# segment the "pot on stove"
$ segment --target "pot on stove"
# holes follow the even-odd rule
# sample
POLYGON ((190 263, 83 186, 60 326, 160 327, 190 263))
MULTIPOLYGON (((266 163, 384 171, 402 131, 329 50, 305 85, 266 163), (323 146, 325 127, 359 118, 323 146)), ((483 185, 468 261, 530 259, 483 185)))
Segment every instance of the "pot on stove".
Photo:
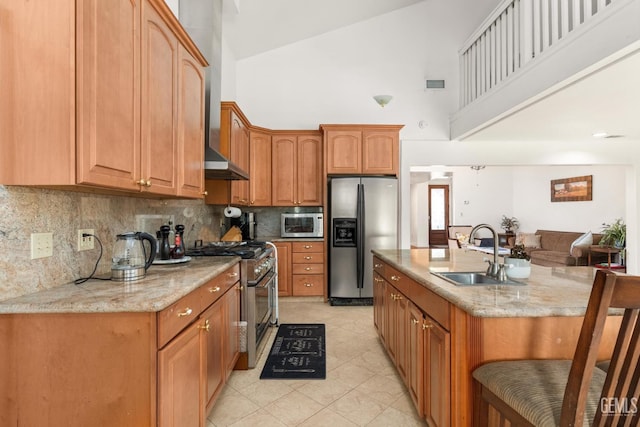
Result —
POLYGON ((111 279, 117 281, 128 281, 137 280, 145 277, 147 269, 149 268, 155 258, 157 247, 156 239, 148 233, 140 232, 128 232, 117 235, 112 258, 111 279), (144 245, 143 241, 148 241, 150 247, 148 251, 144 245))

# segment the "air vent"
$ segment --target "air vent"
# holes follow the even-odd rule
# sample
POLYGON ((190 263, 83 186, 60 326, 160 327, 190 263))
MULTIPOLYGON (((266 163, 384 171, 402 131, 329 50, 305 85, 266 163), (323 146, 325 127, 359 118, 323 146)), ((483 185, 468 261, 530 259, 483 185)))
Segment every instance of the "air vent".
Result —
POLYGON ((426 80, 426 89, 444 89, 445 87, 445 80, 426 80))

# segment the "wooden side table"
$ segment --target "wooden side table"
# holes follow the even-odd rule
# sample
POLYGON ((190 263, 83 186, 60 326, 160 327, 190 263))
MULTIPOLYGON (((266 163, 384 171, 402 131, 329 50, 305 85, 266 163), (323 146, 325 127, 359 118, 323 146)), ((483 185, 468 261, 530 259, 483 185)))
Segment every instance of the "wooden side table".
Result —
POLYGON ((588 265, 592 265, 591 262, 591 253, 606 253, 608 257, 607 262, 608 260, 608 266, 611 266, 611 255, 620 253, 621 249, 610 246, 591 245, 588 256, 588 265))

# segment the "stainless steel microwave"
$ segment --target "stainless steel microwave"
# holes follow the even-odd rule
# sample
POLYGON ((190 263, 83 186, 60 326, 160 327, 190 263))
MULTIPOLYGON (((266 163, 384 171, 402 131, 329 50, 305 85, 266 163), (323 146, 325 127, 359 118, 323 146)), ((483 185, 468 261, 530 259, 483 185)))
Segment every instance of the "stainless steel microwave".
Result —
POLYGON ((281 237, 286 238, 310 238, 323 237, 324 219, 323 213, 281 213, 281 237))

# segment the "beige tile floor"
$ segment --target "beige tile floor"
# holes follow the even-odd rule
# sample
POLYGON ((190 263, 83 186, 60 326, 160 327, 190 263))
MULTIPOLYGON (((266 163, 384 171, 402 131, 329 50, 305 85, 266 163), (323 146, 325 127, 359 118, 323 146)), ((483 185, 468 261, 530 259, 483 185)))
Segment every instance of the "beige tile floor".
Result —
POLYGON ((271 328, 268 339, 255 369, 244 371, 234 371, 208 418, 208 427, 235 426, 303 426, 307 427, 320 426, 424 426, 424 422, 420 420, 404 385, 378 339, 373 323, 372 307, 332 307, 319 299, 283 298, 280 302, 280 323, 324 323, 326 332, 327 358, 327 376, 325 380, 260 380, 259 376, 275 334, 275 328, 271 328))

